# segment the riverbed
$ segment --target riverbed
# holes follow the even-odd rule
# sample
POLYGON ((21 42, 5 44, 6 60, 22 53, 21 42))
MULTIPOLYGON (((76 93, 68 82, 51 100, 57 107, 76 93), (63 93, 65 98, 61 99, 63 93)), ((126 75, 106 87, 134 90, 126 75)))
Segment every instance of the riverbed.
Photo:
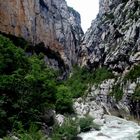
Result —
POLYGON ((137 123, 130 121, 128 121, 124 119, 113 116, 105 115, 102 121, 105 123, 101 126, 101 130, 99 131, 94 130, 86 133, 81 133, 79 136, 83 138, 83 140, 138 140, 137 135, 138 137, 138 132, 140 131, 140 127, 137 123))

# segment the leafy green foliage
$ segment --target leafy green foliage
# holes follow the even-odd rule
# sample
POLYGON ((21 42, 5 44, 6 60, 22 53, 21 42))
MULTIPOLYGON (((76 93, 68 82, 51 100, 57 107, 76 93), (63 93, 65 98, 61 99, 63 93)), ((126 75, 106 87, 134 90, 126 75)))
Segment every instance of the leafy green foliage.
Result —
POLYGON ((133 81, 137 79, 139 76, 140 78, 140 64, 136 65, 125 75, 124 80, 125 81, 129 80, 133 80, 133 81))
POLYGON ((112 77, 112 73, 105 68, 100 68, 93 72, 89 72, 87 69, 75 68, 71 76, 66 81, 57 83, 57 75, 55 71, 47 67, 43 59, 44 57, 41 53, 39 56, 35 54, 31 56, 28 56, 23 49, 22 49, 18 47, 26 48, 29 44, 23 39, 19 39, 17 43, 20 46, 17 47, 7 38, 0 35, 0 122, 1 126, 3 126, 0 130, 0 137, 6 134, 7 131, 12 131, 12 129, 18 129, 17 125, 20 121, 26 131, 27 128, 27 131, 32 123, 41 122, 45 111, 49 109, 56 109, 57 112, 64 113, 73 113, 72 104, 73 98, 75 98, 84 95, 85 91, 90 83, 99 83, 104 80, 108 78, 112 77))
MULTIPOLYGON (((24 130, 23 126, 21 125, 23 124, 19 124, 19 128, 18 131, 13 133, 13 137, 14 136, 21 140, 47 140, 47 139, 43 133, 39 130, 38 131, 38 127, 34 124, 31 124, 31 125, 28 131, 24 130)), ((12 136, 8 136, 6 137, 2 138, 5 140, 14 140, 12 136)))
POLYGON ((67 81, 64 82, 64 86, 65 85, 70 89, 71 95, 74 98, 80 97, 84 95, 86 88, 87 90, 88 84, 98 84, 105 80, 106 79, 113 78, 114 76, 111 71, 110 71, 106 68, 105 67, 96 69, 95 71, 89 71, 88 69, 84 68, 75 67, 72 74, 67 81))
POLYGON ((72 140, 72 138, 78 134, 78 128, 77 130, 78 126, 77 122, 71 119, 68 119, 66 120, 65 121, 62 125, 62 126, 57 125, 54 127, 54 131, 52 136, 52 140, 59 140, 63 138, 67 139, 68 140, 72 140))
POLYGON ((69 89, 71 93, 71 96, 74 98, 79 97, 83 95, 84 95, 84 93, 88 86, 87 83, 88 85, 88 79, 90 76, 87 70, 87 69, 76 67, 75 67, 72 74, 64 83, 64 85, 66 85, 69 89))
POLYGON ((140 99, 140 84, 138 84, 133 95, 132 94, 132 99, 136 101, 139 101, 140 99))
POLYGON ((81 118, 79 121, 79 124, 82 132, 89 131, 91 128, 91 124, 93 123, 93 119, 89 117, 85 118, 81 118))
POLYGON ((77 118, 73 120, 69 118, 65 119, 65 121, 61 126, 57 125, 55 125, 54 130, 52 137, 52 140, 59 140, 64 138, 68 140, 73 140, 74 137, 77 136, 78 133, 81 132, 90 131, 92 127, 93 128, 97 130, 100 130, 100 126, 96 124, 93 122, 93 118, 92 118, 88 116, 89 117, 81 118, 77 118))
POLYGON ((96 130, 100 130, 100 126, 95 123, 94 122, 92 117, 88 116, 89 117, 80 118, 79 121, 79 125, 82 133, 83 132, 88 131, 92 128, 94 128, 96 130))
POLYGON ((110 96, 113 96, 116 100, 118 102, 122 99, 123 95, 123 90, 121 86, 119 85, 121 84, 116 84, 118 85, 114 85, 112 89, 112 93, 111 91, 110 96))
POLYGON ((72 103, 73 105, 72 98, 70 91, 68 87, 64 85, 59 85, 57 89, 56 98, 56 111, 62 113, 63 114, 64 113, 68 113, 68 112, 72 113, 73 112, 72 103))
POLYGON ((95 70, 94 76, 93 83, 99 84, 103 81, 107 79, 115 78, 114 77, 114 76, 112 72, 105 67, 101 67, 103 68, 99 68, 95 70))
POLYGON ((11 41, 6 38, 2 36, 0 36, 0 63, 1 61, 0 70, 0 123, 3 127, 0 131, 0 136, 5 135, 6 131, 12 129, 10 128, 15 128, 17 122, 22 122, 22 124, 25 124, 24 127, 28 127, 30 124, 30 122, 42 121, 40 117, 45 109, 47 109, 52 106, 55 105, 56 99, 55 95, 57 91, 56 86, 56 75, 54 71, 46 66, 43 60, 40 60, 38 56, 34 55, 30 57, 27 57, 22 49, 15 47, 11 41))

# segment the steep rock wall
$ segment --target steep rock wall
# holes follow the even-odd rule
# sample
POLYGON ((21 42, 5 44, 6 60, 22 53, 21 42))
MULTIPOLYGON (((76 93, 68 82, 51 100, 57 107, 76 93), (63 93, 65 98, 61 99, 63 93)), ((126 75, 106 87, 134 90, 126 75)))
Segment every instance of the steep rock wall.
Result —
POLYGON ((93 21, 91 26, 86 33, 83 38, 82 44, 81 47, 80 59, 81 65, 86 65, 90 67, 91 68, 96 68, 96 67, 104 65, 119 73, 124 71, 125 70, 130 68, 133 64, 138 63, 140 62, 140 17, 139 19, 140 13, 140 1, 138 0, 114 0, 116 1, 110 0, 100 0, 100 8, 99 13, 96 19, 94 20, 93 21))
MULTIPOLYGON (((3 33, 14 35, 18 37, 22 37, 33 44, 34 45, 41 43, 43 43, 45 47, 54 52, 53 55, 55 54, 59 55, 60 59, 64 62, 65 67, 71 68, 73 64, 77 63, 77 59, 78 47, 80 40, 80 39, 83 34, 83 32, 80 25, 81 23, 80 17, 79 13, 75 11, 71 8, 67 6, 67 4, 65 0, 6 0, 4 1, 0 1, 0 31, 3 33)), ((51 65, 54 65, 54 67, 58 67, 58 63, 56 59, 46 57, 46 61, 51 65)))
POLYGON ((82 41, 79 61, 81 66, 85 66, 92 70, 96 69, 97 67, 101 67, 105 66, 114 71, 112 72, 116 75, 115 79, 106 80, 102 83, 98 85, 93 86, 88 93, 87 98, 82 102, 80 98, 81 103, 76 102, 75 107, 76 111, 80 114, 84 114, 90 113, 93 117, 98 118, 98 114, 103 114, 103 110, 108 114, 115 112, 117 112, 119 116, 123 117, 129 114, 129 113, 135 117, 140 118, 140 109, 139 111, 140 103, 139 97, 140 81, 139 83, 140 72, 139 74, 140 69, 138 69, 140 62, 140 0, 99 0, 100 4, 99 13, 96 19, 92 22, 91 26, 85 34, 82 41), (124 77, 130 72, 132 79, 127 79, 124 83, 124 77), (134 72, 131 71, 135 65, 137 68, 134 72), (83 108, 80 109, 78 106, 83 106, 80 104, 84 104, 83 108), (115 98, 119 98, 117 102, 115 98), (119 85, 116 84, 119 83, 119 85))

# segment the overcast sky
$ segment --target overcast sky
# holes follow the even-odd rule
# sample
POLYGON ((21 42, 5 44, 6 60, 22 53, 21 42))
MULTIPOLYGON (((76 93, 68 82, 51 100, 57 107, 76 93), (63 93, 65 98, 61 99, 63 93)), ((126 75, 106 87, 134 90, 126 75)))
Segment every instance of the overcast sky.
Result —
POLYGON ((99 4, 99 0, 66 0, 69 7, 70 6, 72 7, 79 12, 81 16, 81 20, 82 24, 81 24, 84 31, 84 32, 90 27, 91 23, 92 20, 95 19, 97 14, 98 14, 99 4))

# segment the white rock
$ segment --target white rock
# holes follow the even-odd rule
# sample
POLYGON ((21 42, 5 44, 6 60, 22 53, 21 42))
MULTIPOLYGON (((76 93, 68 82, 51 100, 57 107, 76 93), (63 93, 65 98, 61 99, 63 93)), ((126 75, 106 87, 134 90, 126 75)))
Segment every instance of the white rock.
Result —
POLYGON ((64 122, 65 118, 64 115, 58 114, 57 114, 55 118, 59 126, 60 125, 61 126, 64 122))

